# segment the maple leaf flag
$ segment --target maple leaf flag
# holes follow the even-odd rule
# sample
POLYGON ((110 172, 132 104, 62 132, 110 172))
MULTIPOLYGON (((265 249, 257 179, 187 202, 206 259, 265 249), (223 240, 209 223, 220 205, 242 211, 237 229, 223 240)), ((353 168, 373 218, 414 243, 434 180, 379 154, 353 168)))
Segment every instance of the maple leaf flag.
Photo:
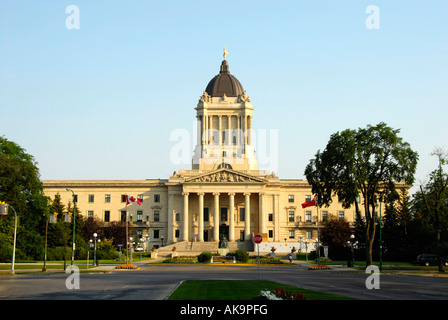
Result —
POLYGON ((138 203, 136 204, 141 205, 141 200, 138 198, 136 198, 132 196, 127 196, 126 194, 126 201, 129 206, 129 204, 133 204, 138 203))
POLYGON ((316 198, 312 199, 314 200, 304 202, 303 204, 302 202, 302 208, 304 208, 312 206, 316 206, 316 198))

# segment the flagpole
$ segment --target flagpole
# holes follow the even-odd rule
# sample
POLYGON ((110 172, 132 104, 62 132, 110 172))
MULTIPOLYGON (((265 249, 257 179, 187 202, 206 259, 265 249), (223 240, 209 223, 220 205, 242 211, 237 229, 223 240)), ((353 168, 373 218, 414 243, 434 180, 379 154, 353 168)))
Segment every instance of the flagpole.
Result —
POLYGON ((319 218, 318 201, 319 197, 317 195, 316 201, 317 219, 317 249, 316 256, 318 260, 318 265, 320 266, 320 242, 319 235, 320 237, 319 230, 319 218))
POLYGON ((125 239, 126 247, 126 267, 127 267, 129 259, 128 257, 129 253, 128 236, 128 221, 127 204, 127 194, 125 194, 125 199, 126 203, 125 208, 125 215, 126 233, 126 241, 125 239))

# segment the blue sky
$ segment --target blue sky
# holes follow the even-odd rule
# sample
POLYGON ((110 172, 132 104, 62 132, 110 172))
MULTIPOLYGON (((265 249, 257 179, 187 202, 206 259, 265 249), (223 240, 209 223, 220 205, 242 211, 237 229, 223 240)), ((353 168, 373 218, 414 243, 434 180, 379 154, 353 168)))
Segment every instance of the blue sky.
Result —
POLYGON ((158 1, 96 1, 4 1, 0 1, 0 134, 20 145, 36 158, 42 179, 125 179, 168 178, 176 169, 190 169, 191 164, 175 164, 170 159, 170 152, 175 144, 169 137, 175 129, 184 129, 191 133, 193 150, 196 104, 207 84, 219 71, 223 47, 227 47, 230 72, 239 79, 255 107, 253 127, 257 130, 276 130, 278 134, 278 163, 274 168, 261 164, 259 169, 273 169, 280 178, 304 179, 303 170, 318 149, 324 149, 331 134, 349 128, 354 129, 383 121, 399 132, 420 156, 416 178, 416 187, 424 182, 438 163, 429 155, 436 146, 448 148, 448 98, 448 1, 261 1, 208 0, 158 1), (66 9, 70 4, 79 7, 79 29, 68 30, 66 9), (379 10, 379 29, 367 29, 365 22, 369 15, 366 11, 368 5, 376 5, 379 10))

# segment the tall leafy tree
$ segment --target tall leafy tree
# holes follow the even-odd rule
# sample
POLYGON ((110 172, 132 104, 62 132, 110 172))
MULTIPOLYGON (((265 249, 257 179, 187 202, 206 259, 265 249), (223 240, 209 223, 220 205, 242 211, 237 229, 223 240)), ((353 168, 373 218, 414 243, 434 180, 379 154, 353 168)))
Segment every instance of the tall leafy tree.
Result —
POLYGON ((324 151, 318 150, 314 159, 311 159, 305 170, 305 175, 312 188, 313 193, 317 195, 319 206, 328 205, 332 202, 333 197, 337 196, 343 200, 343 207, 348 208, 355 203, 358 212, 358 201, 362 199, 364 231, 366 242, 366 265, 372 264, 372 252, 377 222, 376 211, 379 198, 387 194, 397 194, 397 182, 413 185, 418 156, 402 138, 398 136, 399 130, 394 130, 382 122, 377 125, 355 130, 348 129, 331 135, 330 139, 324 151))
POLYGON ((417 199, 420 198, 420 207, 425 215, 426 214, 434 228, 436 244, 436 250, 439 258, 438 263, 439 271, 444 272, 441 256, 441 233, 444 228, 446 228, 448 217, 448 174, 444 172, 443 167, 448 161, 448 156, 442 149, 438 148, 431 154, 438 157, 438 168, 431 173, 429 183, 424 187, 420 185, 420 194, 416 195, 417 199))
MULTIPOLYGON (((12 206, 17 213, 19 223, 17 231, 17 252, 34 257, 40 256, 43 250, 44 238, 40 232, 40 228, 43 224, 48 209, 47 200, 43 193, 43 187, 41 182, 37 164, 33 156, 29 154, 20 146, 4 137, 0 137, 0 200, 6 202, 12 206)), ((0 219, 0 233, 4 232, 8 234, 0 235, 0 238, 7 240, 12 239, 10 232, 14 229, 6 227, 13 224, 14 216, 13 212, 10 208, 10 215, 0 219)))

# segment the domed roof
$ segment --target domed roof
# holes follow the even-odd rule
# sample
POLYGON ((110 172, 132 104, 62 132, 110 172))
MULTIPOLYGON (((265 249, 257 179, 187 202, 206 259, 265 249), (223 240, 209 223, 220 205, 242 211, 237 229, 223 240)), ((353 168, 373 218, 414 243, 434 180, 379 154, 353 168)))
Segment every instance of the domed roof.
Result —
POLYGON ((224 94, 229 97, 236 97, 244 93, 243 87, 236 77, 230 74, 229 70, 229 66, 226 60, 223 60, 220 69, 220 73, 213 78, 208 84, 205 90, 210 96, 215 97, 222 97, 224 94))

